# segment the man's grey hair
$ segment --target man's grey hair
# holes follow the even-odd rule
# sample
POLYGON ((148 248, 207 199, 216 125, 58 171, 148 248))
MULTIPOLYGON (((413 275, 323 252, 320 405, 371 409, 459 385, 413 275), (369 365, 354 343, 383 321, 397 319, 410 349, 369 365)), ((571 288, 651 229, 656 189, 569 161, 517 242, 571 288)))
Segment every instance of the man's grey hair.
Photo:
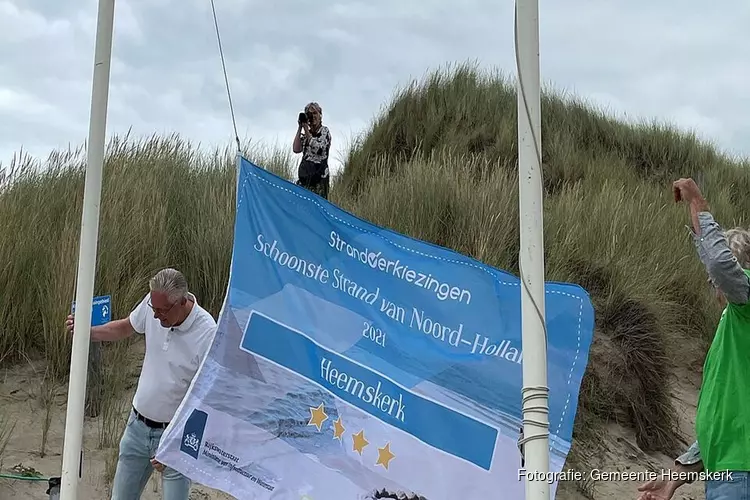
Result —
POLYGON ((151 278, 149 285, 151 291, 159 291, 164 293, 168 296, 170 303, 176 303, 184 298, 188 298, 189 294, 187 280, 181 272, 172 268, 166 268, 161 270, 151 278))
POLYGON ((725 231, 725 236, 729 247, 733 255, 737 258, 738 262, 743 269, 750 269, 750 231, 737 227, 725 231))

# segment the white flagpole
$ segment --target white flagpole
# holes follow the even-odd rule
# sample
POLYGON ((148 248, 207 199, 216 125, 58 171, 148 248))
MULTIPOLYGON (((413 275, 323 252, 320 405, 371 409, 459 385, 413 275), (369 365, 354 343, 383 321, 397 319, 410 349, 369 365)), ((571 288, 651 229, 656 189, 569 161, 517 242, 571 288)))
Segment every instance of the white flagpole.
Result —
POLYGON ((525 500, 550 500, 550 485, 543 479, 549 471, 549 456, 546 321, 545 314, 543 223, 541 156, 541 133, 538 4, 538 0, 516 0, 516 52, 518 76, 518 141, 520 248, 519 262, 521 273, 523 372, 523 425, 525 469, 532 475, 541 474, 542 479, 533 481, 526 477, 525 500))
POLYGON ((83 426, 90 338, 90 328, 96 264, 102 176, 105 148, 106 125, 115 0, 99 0, 95 50, 87 158, 77 280, 75 318, 68 396, 61 479, 61 500, 79 500, 78 487, 81 475, 83 426))

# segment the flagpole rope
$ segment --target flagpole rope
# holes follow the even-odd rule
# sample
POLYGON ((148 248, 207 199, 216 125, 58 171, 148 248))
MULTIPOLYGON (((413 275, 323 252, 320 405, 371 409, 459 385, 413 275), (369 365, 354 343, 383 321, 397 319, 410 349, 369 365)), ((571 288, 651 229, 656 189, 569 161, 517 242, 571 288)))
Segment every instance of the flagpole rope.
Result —
POLYGON ((224 55, 221 40, 217 17, 214 0, 210 0, 218 45, 220 55, 229 105, 235 137, 237 145, 237 151, 241 152, 240 142, 237 127, 235 115, 227 73, 224 55))

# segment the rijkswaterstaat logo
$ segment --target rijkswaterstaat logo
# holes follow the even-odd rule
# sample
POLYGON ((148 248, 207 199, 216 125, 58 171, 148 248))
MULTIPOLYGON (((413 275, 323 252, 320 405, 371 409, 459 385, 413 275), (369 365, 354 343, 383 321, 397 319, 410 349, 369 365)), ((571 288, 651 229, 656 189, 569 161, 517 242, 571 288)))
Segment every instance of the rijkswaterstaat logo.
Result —
POLYGON ((196 459, 198 458, 200 447, 202 443, 207 420, 207 413, 201 410, 195 409, 185 423, 180 450, 196 459))

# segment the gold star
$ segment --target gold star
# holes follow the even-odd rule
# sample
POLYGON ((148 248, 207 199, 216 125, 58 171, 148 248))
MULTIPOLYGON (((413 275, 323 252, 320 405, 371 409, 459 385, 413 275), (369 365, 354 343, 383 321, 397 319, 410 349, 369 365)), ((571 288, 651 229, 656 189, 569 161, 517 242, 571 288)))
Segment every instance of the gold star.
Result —
POLYGON ((389 462, 396 457, 390 450, 390 443, 388 443, 382 448, 378 448, 378 459, 375 465, 382 465, 385 469, 389 469, 389 462))
POLYGON ((364 436, 364 431, 360 429, 360 432, 352 435, 353 439, 353 450, 358 452, 361 456, 363 450, 369 443, 364 436))
POLYGON ((323 402, 316 408, 310 408, 311 413, 311 417, 308 425, 315 425, 320 432, 323 422, 329 418, 324 411, 323 402))
POLYGON ((344 431, 345 433, 345 428, 341 422, 341 417, 340 417, 335 421, 334 422, 334 439, 338 439, 342 442, 342 438, 344 431))

